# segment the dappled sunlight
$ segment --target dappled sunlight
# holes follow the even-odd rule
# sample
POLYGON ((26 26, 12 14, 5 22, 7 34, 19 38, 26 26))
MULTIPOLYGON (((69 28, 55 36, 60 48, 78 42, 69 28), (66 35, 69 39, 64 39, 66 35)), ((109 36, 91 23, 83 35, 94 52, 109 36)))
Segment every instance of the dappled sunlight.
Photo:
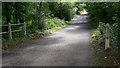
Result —
POLYGON ((71 26, 64 29, 70 30, 74 30, 78 28, 80 28, 80 26, 71 26))
POLYGON ((81 26, 74 26, 75 28, 79 28, 81 26))
POLYGON ((83 2, 86 0, 56 0, 49 0, 53 2, 49 2, 48 0, 40 0, 42 1, 32 2, 2 2, 1 6, 2 10, 2 15, 1 19, 2 23, 0 26, 2 29, 0 33, 2 42, 2 50, 2 62, 2 66, 24 66, 56 66, 95 66, 95 65, 99 66, 120 65, 119 60, 119 52, 118 52, 120 49, 119 44, 120 44, 119 40, 120 30, 119 23, 119 19, 120 17, 117 15, 119 11, 120 4, 115 2, 116 3, 110 2, 112 3, 103 2, 95 0, 93 0, 98 2, 94 3, 83 2), (77 1, 79 2, 74 2, 77 1))
MULTIPOLYGON (((87 65, 88 63, 83 63, 86 62, 92 62, 88 60, 88 58, 92 58, 92 56, 88 56, 88 55, 92 55, 92 52, 89 45, 90 43, 90 32, 89 25, 88 25, 83 21, 87 21, 86 20, 84 16, 86 15, 80 15, 76 20, 65 28, 61 30, 55 32, 51 34, 40 39, 35 40, 27 44, 26 43, 26 47, 19 48, 19 50, 13 50, 10 57, 12 57, 13 58, 8 58, 8 57, 4 55, 3 62, 4 65, 24 65, 26 64, 30 66, 33 65, 40 65, 38 66, 47 65, 63 65, 68 65, 72 63, 75 63, 77 65, 87 65), (72 57, 73 61, 69 62, 71 59, 72 57), (7 63, 13 61, 11 62, 16 61, 13 63, 7 63), (16 55, 12 55, 15 53, 17 53, 16 55), (78 60, 82 60, 83 61, 78 61, 78 60), (21 57, 16 57, 19 56, 21 57), (21 54, 18 54, 19 53, 21 54), (77 60, 74 60, 75 59, 77 60), (32 63, 33 62, 35 63, 32 63)), ((93 65, 93 63, 89 63, 89 64, 93 65)))
POLYGON ((80 14, 88 14, 88 12, 84 9, 82 13, 80 14))
POLYGON ((71 27, 69 27, 67 28, 66 29, 70 30, 68 29, 73 30, 76 28, 71 27))

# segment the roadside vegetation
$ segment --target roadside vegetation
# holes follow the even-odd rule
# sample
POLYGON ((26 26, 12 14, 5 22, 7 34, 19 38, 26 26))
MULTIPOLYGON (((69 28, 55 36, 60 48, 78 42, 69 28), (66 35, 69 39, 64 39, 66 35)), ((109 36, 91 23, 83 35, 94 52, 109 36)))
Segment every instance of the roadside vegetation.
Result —
MULTIPOLYGON (((18 45, 22 44, 28 41, 30 41, 34 39, 37 39, 49 34, 53 33, 53 32, 61 29, 67 26, 67 25, 71 20, 74 17, 78 14, 80 14, 81 9, 82 11, 81 4, 82 3, 78 3, 62 2, 63 3, 57 2, 3 2, 2 5, 2 25, 6 25, 10 23, 13 24, 26 23, 26 36, 24 36, 24 32, 23 30, 18 32, 12 32, 12 35, 13 39, 11 40, 9 40, 8 33, 4 34, 2 34, 2 46, 3 50, 10 49, 8 48, 18 47, 18 45)), ((8 27, 9 26, 2 26, 2 32, 9 32, 8 27)), ((22 26, 11 26, 11 30, 21 29, 22 26)))
POLYGON ((85 7, 89 15, 89 21, 92 25, 94 27, 92 32, 93 44, 94 47, 96 51, 96 54, 98 58, 98 62, 95 64, 98 66, 102 66, 106 65, 111 66, 116 65, 114 66, 119 65, 120 65, 120 39, 119 41, 120 37, 120 26, 119 28, 120 24, 120 3, 118 2, 114 3, 112 2, 108 3, 110 2, 106 3, 86 3, 86 6, 85 7), (105 48, 105 24, 108 23, 110 24, 109 30, 110 32, 110 52, 111 53, 106 53, 105 48), (107 58, 107 55, 109 54, 109 58, 107 58))
MULTIPOLYGON (((80 15, 81 12, 87 11, 88 15, 88 20, 90 24, 91 24, 93 28, 92 33, 92 41, 95 52, 97 59, 96 65, 99 66, 104 66, 108 65, 109 66, 113 65, 116 66, 120 65, 120 24, 120 2, 93 2, 87 3, 89 2, 84 3, 76 2, 3 2, 2 4, 2 32, 9 32, 8 28, 10 27, 6 26, 3 26, 4 25, 8 25, 9 23, 13 24, 26 23, 26 36, 24 35, 24 31, 14 32, 12 34, 13 39, 11 41, 8 36, 9 36, 8 33, 4 34, 2 34, 2 49, 4 50, 15 47, 19 47, 22 44, 32 41, 32 40, 41 38, 54 32, 63 28, 65 28, 76 15, 80 15), (108 53, 105 50, 105 24, 108 23, 110 24, 109 30, 110 34, 110 52, 108 53), (106 58, 108 54, 110 55, 109 56, 109 58, 106 58)), ((12 26, 11 28, 12 30, 21 29, 21 26, 12 26)))

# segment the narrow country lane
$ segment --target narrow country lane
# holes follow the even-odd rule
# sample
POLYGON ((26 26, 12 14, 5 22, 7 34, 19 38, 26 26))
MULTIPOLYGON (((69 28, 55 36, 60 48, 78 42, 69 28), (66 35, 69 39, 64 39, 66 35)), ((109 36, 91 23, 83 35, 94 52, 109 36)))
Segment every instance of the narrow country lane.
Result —
POLYGON ((22 47, 20 48, 18 48, 4 52, 2 58, 3 66, 93 66, 95 61, 94 60, 94 55, 93 48, 91 46, 91 29, 89 24, 88 24, 86 19, 87 15, 81 14, 83 15, 77 16, 77 18, 72 20, 74 21, 67 27, 52 34, 43 38, 35 40, 27 44, 22 45, 22 47))

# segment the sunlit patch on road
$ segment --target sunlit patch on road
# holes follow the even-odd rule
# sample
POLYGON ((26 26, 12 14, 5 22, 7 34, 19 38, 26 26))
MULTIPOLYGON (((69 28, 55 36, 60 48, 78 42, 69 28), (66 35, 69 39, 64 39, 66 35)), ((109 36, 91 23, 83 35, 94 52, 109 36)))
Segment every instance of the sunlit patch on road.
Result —
POLYGON ((50 35, 37 40, 32 41, 34 42, 29 43, 27 47, 22 47, 19 52, 17 49, 10 52, 15 53, 21 53, 18 55, 12 55, 9 57, 8 57, 4 55, 3 61, 3 65, 8 65, 13 66, 11 65, 18 66, 36 66, 69 66, 73 64, 76 66, 81 66, 86 65, 91 66, 89 65, 94 65, 94 61, 93 52, 91 49, 90 44, 91 39, 90 32, 89 25, 83 21, 86 21, 86 19, 85 15, 81 15, 77 17, 76 20, 67 27, 66 28, 59 31, 55 32, 54 33, 50 35), (17 57, 18 56, 20 57, 17 57))

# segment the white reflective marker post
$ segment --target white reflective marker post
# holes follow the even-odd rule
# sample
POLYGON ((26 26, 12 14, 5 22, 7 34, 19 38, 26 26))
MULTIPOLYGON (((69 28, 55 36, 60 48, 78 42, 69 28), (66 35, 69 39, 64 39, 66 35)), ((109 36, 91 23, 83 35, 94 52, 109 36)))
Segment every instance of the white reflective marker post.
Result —
POLYGON ((110 39, 110 36, 108 35, 110 35, 109 31, 109 27, 110 27, 109 23, 107 23, 105 29, 105 50, 106 50, 110 48, 110 41, 109 43, 110 39))

